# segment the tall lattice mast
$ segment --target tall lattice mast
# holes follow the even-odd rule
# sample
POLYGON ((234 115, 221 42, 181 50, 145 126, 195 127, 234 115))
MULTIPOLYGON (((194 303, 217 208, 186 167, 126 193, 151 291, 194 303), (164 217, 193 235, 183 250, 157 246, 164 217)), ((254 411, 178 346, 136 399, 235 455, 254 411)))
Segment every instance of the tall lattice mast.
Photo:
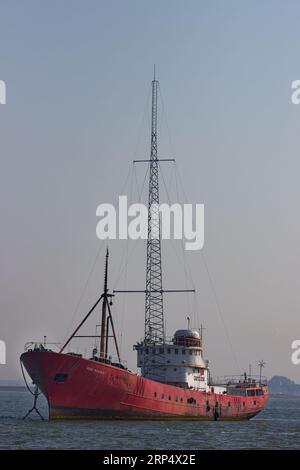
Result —
POLYGON ((161 252, 161 233, 159 209, 159 167, 158 156, 157 133, 157 105, 158 83, 155 77, 155 68, 154 70, 154 78, 152 82, 152 108, 151 131, 151 146, 150 161, 149 184, 148 215, 147 265, 146 270, 145 320, 145 344, 163 344, 165 339, 164 328, 163 302, 162 281, 161 252))

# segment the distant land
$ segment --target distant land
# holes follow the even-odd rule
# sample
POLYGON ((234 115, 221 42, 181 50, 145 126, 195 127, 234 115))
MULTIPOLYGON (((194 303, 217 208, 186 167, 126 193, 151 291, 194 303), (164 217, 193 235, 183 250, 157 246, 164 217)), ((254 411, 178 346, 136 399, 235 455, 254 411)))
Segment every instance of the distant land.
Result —
POLYGON ((282 376, 273 376, 268 382, 269 387, 271 396, 272 395, 283 395, 296 396, 300 396, 300 385, 294 382, 286 377, 282 376))
MULTIPOLYGON (((300 396, 300 384, 296 384, 295 382, 284 376, 273 376, 268 382, 270 390, 270 395, 277 395, 300 396)), ((0 380, 0 387, 10 387, 8 388, 24 387, 24 382, 20 380, 0 380)))

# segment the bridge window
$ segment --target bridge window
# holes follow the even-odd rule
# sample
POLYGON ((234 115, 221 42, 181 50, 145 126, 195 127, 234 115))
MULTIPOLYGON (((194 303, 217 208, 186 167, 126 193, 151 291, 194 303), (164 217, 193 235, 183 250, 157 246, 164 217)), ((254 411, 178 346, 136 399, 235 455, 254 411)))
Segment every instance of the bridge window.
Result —
POLYGON ((164 353, 164 348, 159 348, 159 353, 162 354, 164 353))
POLYGON ((193 350, 189 350, 189 354, 192 355, 193 354, 193 350))
POLYGON ((174 371, 177 371, 177 368, 174 368, 174 371))
POLYGON ((178 349, 175 349, 175 354, 178 354, 178 349))
POLYGON ((145 351, 146 354, 149 354, 149 348, 146 348, 145 351))
POLYGON ((171 354, 171 349, 169 347, 167 350, 168 355, 169 354, 171 354))
POLYGON ((182 354, 185 355, 186 351, 185 349, 182 349, 182 354))
POLYGON ((259 396, 263 395, 263 390, 262 389, 258 389, 257 391, 256 389, 256 395, 259 396))
POLYGON ((153 348, 152 351, 153 354, 157 353, 156 352, 155 348, 153 348))

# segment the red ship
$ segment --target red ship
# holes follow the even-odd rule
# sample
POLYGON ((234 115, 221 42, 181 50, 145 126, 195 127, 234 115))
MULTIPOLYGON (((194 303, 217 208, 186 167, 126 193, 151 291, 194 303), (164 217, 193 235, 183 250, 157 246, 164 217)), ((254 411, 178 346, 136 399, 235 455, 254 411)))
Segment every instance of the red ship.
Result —
POLYGON ((140 373, 134 373, 127 369, 121 361, 111 308, 113 295, 119 291, 110 294, 108 288, 108 249, 106 255, 104 285, 103 293, 58 353, 48 349, 46 344, 29 343, 21 357, 21 361, 36 386, 46 397, 49 408, 49 419, 143 419, 234 420, 251 419, 266 407, 269 397, 267 382, 261 377, 262 361, 259 378, 254 378, 245 374, 239 377, 226 379, 216 384, 211 378, 208 362, 204 360, 202 330, 188 328, 176 331, 171 340, 167 340, 164 329, 163 294, 174 290, 164 290, 162 284, 160 218, 153 216, 153 209, 159 206, 159 160, 157 150, 157 104, 158 82, 154 77, 152 84, 151 152, 149 161, 149 198, 148 205, 150 215, 148 222, 146 288, 142 291, 129 291, 145 293, 145 335, 143 340, 133 346, 137 353, 137 363, 140 373), (99 353, 96 347, 88 359, 77 353, 64 352, 73 338, 86 337, 77 333, 99 304, 102 305, 102 315, 99 353), (114 363, 108 353, 108 342, 113 337, 118 358, 114 363))

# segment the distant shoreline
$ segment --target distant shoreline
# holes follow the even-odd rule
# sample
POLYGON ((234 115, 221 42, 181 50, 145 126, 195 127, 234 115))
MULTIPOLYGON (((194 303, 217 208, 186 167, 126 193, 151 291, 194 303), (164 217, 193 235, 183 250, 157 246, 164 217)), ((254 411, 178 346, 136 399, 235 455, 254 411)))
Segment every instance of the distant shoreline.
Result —
POLYGON ((270 398, 281 398, 285 399, 283 398, 294 399, 300 399, 300 395, 294 394, 270 394, 270 398))

